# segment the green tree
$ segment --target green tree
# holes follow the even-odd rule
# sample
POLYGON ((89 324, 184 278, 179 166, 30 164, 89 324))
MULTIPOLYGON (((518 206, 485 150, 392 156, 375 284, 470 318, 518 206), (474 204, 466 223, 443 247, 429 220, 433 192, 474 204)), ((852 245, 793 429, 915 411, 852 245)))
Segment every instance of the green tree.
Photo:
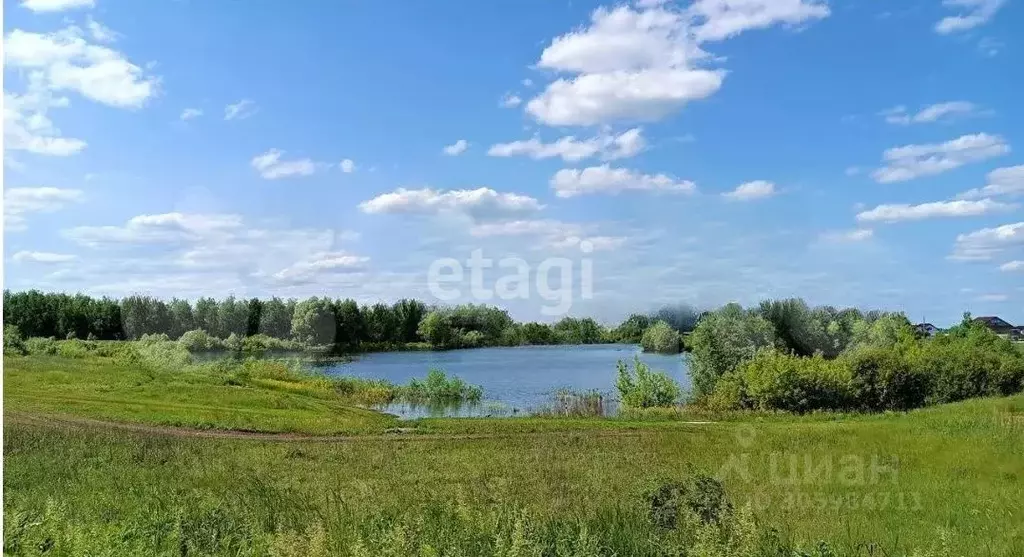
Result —
POLYGON ((297 340, 313 345, 319 346, 333 344, 335 340, 337 325, 335 319, 333 304, 330 299, 313 297, 297 303, 293 314, 291 330, 291 336, 297 340))
POLYGON ((249 307, 246 301, 237 300, 233 295, 226 298, 218 304, 217 313, 218 333, 214 335, 225 339, 232 334, 240 337, 244 337, 248 329, 249 319, 249 307))
POLYGON ((295 306, 294 303, 286 303, 279 298, 275 297, 263 302, 260 315, 259 326, 259 332, 275 338, 286 339, 290 337, 291 331, 293 314, 295 306))
POLYGON ((651 324, 649 316, 641 314, 632 314, 616 328, 613 334, 614 339, 618 342, 633 344, 640 343, 645 331, 651 324))
POLYGON ((178 339, 186 332, 196 328, 196 321, 189 301, 175 298, 168 304, 171 321, 170 331, 168 333, 169 337, 173 339, 178 339))
POLYGON ((760 348, 773 346, 775 342, 774 329, 770 323, 758 314, 744 310, 740 305, 732 303, 705 315, 689 337, 688 342, 692 351, 690 364, 694 394, 699 397, 707 395, 713 392, 718 379, 727 373, 734 370, 743 362, 753 357, 760 348))
POLYGON ((427 313, 427 309, 424 303, 417 300, 403 299, 395 303, 393 307, 393 311, 398 325, 398 338, 400 342, 415 342, 420 339, 418 331, 420 323, 423 318, 427 313))
POLYGON ((453 327, 448 314, 442 310, 436 310, 428 313, 422 320, 419 325, 418 332, 419 336, 436 349, 447 349, 456 347, 457 341, 461 340, 461 334, 453 327))
POLYGON ((678 332, 667 323, 663 321, 658 321, 646 329, 642 336, 641 343, 644 351, 670 354, 679 353, 681 345, 681 338, 678 332))
POLYGON ((195 327, 201 329, 214 336, 221 336, 221 329, 218 320, 218 303, 213 298, 199 298, 196 302, 194 312, 195 327))

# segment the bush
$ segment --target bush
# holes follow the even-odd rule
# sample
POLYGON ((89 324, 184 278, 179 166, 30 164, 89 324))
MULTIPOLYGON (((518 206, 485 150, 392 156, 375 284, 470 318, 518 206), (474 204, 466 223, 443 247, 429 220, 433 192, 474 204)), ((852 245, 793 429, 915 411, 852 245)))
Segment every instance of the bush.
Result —
POLYGON ((653 490, 647 493, 646 498, 649 506, 651 521, 660 528, 674 529, 681 525, 681 517, 685 512, 693 513, 703 524, 720 523, 732 514, 732 505, 727 496, 723 484, 715 478, 704 474, 697 474, 687 478, 683 481, 663 483, 653 490))
POLYGON ((4 355, 23 355, 27 353, 24 340, 18 327, 14 325, 6 325, 3 330, 3 351, 4 355))
POLYGON ((184 332, 177 342, 181 347, 190 352, 201 352, 222 349, 224 348, 222 341, 212 336, 203 329, 196 329, 184 332))
POLYGON ((653 371, 635 355, 632 370, 625 361, 619 360, 617 365, 618 369, 618 375, 616 385, 623 405, 636 408, 661 407, 673 405, 681 397, 681 389, 677 383, 664 372, 653 371))
POLYGON ((680 351, 681 342, 679 333, 667 323, 663 321, 659 321, 646 329, 642 335, 641 342, 644 351, 651 352, 674 354, 680 351))
POLYGON ((411 379, 408 385, 399 389, 399 397, 411 402, 441 403, 464 402, 478 402, 482 397, 482 389, 477 386, 468 385, 460 378, 453 376, 449 378, 441 369, 430 369, 424 381, 411 379))
POLYGON ((931 379, 920 364, 915 365, 905 353, 890 348, 863 346, 843 356, 842 360, 851 371, 853 401, 856 407, 863 410, 881 411, 888 410, 907 410, 925 405, 931 389, 931 379))
POLYGON ((815 410, 841 410, 851 407, 851 378, 849 369, 842 361, 828 360, 819 355, 808 358, 784 354, 772 349, 763 349, 751 360, 742 364, 738 373, 742 377, 745 399, 750 407, 766 410, 778 409, 796 412, 805 412, 815 410))
POLYGON ((25 347, 28 354, 33 355, 57 355, 58 353, 59 346, 57 342, 54 338, 40 338, 30 338, 25 341, 25 347))
POLYGON ((719 378, 738 367, 741 363, 752 358, 760 348, 773 346, 775 340, 772 325, 760 316, 745 310, 737 304, 729 304, 721 309, 704 316, 688 339, 692 354, 690 366, 695 395, 699 397, 712 393, 719 378))

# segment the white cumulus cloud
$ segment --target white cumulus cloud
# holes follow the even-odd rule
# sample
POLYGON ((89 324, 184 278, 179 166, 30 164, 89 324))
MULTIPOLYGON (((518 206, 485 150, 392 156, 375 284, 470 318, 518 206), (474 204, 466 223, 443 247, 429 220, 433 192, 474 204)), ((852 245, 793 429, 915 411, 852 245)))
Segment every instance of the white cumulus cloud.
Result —
POLYGON ((138 108, 157 93, 159 80, 128 60, 124 54, 109 47, 90 43, 86 41, 80 28, 71 26, 62 30, 46 34, 13 29, 4 39, 5 61, 7 66, 39 72, 48 88, 55 91, 74 91, 89 99, 112 106, 124 108, 138 108))
POLYGON ((255 114, 258 109, 254 101, 247 99, 241 99, 238 102, 226 105, 225 108, 224 120, 239 120, 248 118, 255 114))
POLYGON ((427 188, 421 189, 412 189, 400 188, 392 192, 380 195, 360 204, 359 207, 363 212, 373 214, 418 214, 425 215, 449 213, 465 214, 476 220, 483 220, 507 217, 536 212, 543 208, 537 199, 524 195, 512 193, 500 193, 490 188, 482 187, 476 189, 450 190, 444 191, 427 188))
POLYGON ((353 160, 349 159, 344 159, 339 163, 339 167, 343 173, 350 173, 355 172, 356 166, 353 160))
POLYGON ((270 180, 296 176, 305 176, 312 175, 316 170, 317 165, 310 159, 306 158, 287 161, 280 160, 284 152, 278 149, 271 149, 266 152, 253 158, 251 162, 252 167, 258 171, 261 177, 270 180))
POLYGON ((95 4, 95 0, 23 0, 21 3, 22 6, 34 12, 56 12, 74 9, 85 8, 92 8, 95 4))
POLYGON ((1024 260, 1013 260, 1000 265, 999 269, 1005 272, 1024 271, 1024 260))
POLYGON ((975 104, 965 101, 950 101, 927 106, 915 113, 908 113, 905 106, 899 106, 888 109, 881 113, 887 123, 903 125, 926 123, 933 123, 943 121, 950 121, 954 119, 979 114, 979 109, 975 104))
POLYGON ((936 218, 971 217, 1011 210, 1018 205, 997 202, 987 198, 975 201, 967 200, 937 201, 913 205, 909 204, 884 204, 857 214, 856 219, 863 222, 892 222, 922 220, 936 218))
POLYGON ((860 242, 869 240, 873 237, 874 233, 872 229, 862 228, 858 228, 850 230, 830 231, 822 233, 819 238, 824 242, 833 243, 837 243, 860 242))
POLYGON ((740 184, 737 188, 733 190, 722 194, 725 198, 736 201, 746 201, 760 199, 773 196, 777 193, 774 183, 763 180, 757 180, 740 184))
POLYGON ((988 173, 986 186, 969 190, 963 193, 959 197, 965 199, 972 199, 999 196, 1011 196, 1024 195, 1024 164, 1015 166, 999 168, 988 173))
POLYGON ((466 139, 459 139, 454 143, 450 145, 445 146, 442 151, 446 155, 451 156, 455 156, 459 155, 463 153, 467 150, 469 145, 466 139))
POLYGON ((62 254, 49 252, 27 251, 19 251, 11 257, 16 262, 27 262, 51 264, 69 262, 75 260, 77 256, 69 254, 62 254))
POLYGON ((944 0, 943 5, 949 8, 959 10, 958 15, 945 17, 935 24, 935 31, 941 34, 948 34, 972 29, 988 22, 1004 4, 1006 0, 944 0))
POLYGON ((592 125, 623 120, 657 120, 680 109, 689 102, 710 96, 720 89, 726 70, 706 67, 711 57, 699 46, 702 41, 720 40, 750 29, 765 28, 779 23, 794 25, 829 15, 826 4, 805 0, 699 0, 683 11, 661 2, 644 1, 635 6, 598 7, 591 15, 589 25, 554 38, 541 54, 537 67, 574 75, 558 78, 526 104, 526 111, 538 121, 550 125, 592 125))
POLYGON ((196 108, 185 108, 180 115, 180 119, 185 121, 199 117, 203 115, 203 110, 196 108))
POLYGON ((565 136, 551 143, 544 143, 536 136, 528 140, 520 140, 512 142, 495 144, 488 151, 487 155, 498 157, 527 156, 534 159, 542 159, 558 157, 567 162, 574 162, 597 155, 606 160, 612 160, 631 157, 642 151, 647 146, 641 128, 634 128, 617 135, 602 134, 588 139, 578 139, 574 136, 565 136))
POLYGON ((967 135, 938 144, 927 144, 909 145, 887 149, 882 155, 886 165, 872 172, 873 178, 880 183, 888 183, 912 180, 920 177, 939 174, 972 163, 1003 155, 1010 152, 1010 147, 1000 135, 979 134, 967 135))
POLYGON ((26 216, 35 213, 47 213, 59 210, 72 203, 80 202, 84 196, 82 190, 50 187, 23 187, 5 189, 3 195, 5 228, 12 231, 26 229, 26 216))
POLYGON ((990 228, 985 228, 957 236, 950 259, 964 261, 971 261, 990 260, 996 256, 1010 250, 1021 250, 1024 246, 1024 221, 990 228))
POLYGON ((634 170, 623 168, 612 168, 609 164, 581 169, 561 169, 550 179, 550 184, 558 197, 571 197, 584 194, 605 193, 615 194, 631 190, 689 194, 696 192, 696 185, 690 181, 676 179, 664 174, 644 174, 634 170))

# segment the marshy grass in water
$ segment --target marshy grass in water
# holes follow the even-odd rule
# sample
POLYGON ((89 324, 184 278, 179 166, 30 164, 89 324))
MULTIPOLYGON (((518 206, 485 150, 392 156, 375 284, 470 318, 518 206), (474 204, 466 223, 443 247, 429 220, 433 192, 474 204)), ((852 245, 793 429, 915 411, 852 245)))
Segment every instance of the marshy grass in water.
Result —
POLYGON ((544 416, 585 417, 603 417, 607 414, 606 403, 614 401, 598 390, 580 391, 564 388, 552 392, 550 404, 541 408, 533 414, 544 416))

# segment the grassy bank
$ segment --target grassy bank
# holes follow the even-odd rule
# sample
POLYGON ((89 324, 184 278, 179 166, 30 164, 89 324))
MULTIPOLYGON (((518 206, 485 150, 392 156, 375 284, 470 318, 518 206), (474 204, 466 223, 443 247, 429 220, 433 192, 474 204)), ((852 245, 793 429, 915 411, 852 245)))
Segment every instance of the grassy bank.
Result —
POLYGON ((898 414, 811 416, 731 414, 732 421, 699 425, 644 415, 615 419, 530 418, 512 419, 425 419, 408 423, 358 408, 335 390, 328 396, 304 383, 252 376, 233 386, 207 368, 159 369, 136 364, 112 365, 112 357, 5 357, 5 410, 4 471, 5 552, 15 554, 83 554, 484 555, 762 555, 774 548, 810 550, 822 539, 839 555, 907 555, 1016 555, 1024 552, 1024 456, 1024 397, 973 400, 898 414), (718 475, 732 504, 730 519, 666 530, 651 520, 651 491, 697 473, 718 475), (83 423, 24 418, 46 413, 157 424, 267 431, 351 434, 345 442, 197 438, 164 432, 128 431, 83 423), (407 433, 364 436, 398 427, 407 433))

